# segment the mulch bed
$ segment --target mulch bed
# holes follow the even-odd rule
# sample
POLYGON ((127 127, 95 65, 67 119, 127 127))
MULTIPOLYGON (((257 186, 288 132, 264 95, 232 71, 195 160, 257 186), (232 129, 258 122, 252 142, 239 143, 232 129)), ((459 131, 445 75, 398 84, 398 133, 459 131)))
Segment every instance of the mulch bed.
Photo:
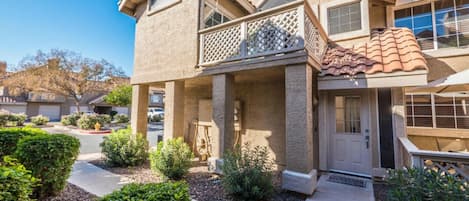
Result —
MULTIPOLYGON (((220 176, 216 174, 209 173, 206 164, 199 162, 194 162, 194 164, 185 178, 190 187, 190 193, 192 198, 198 201, 229 201, 230 199, 225 195, 220 176)), ((123 168, 107 167, 103 160, 89 161, 95 165, 111 172, 117 174, 127 177, 137 183, 156 183, 164 181, 163 178, 152 172, 148 163, 138 167, 123 168)), ((285 191, 280 189, 281 177, 281 173, 276 173, 275 178, 273 182, 275 186, 275 192, 271 200, 274 201, 305 201, 306 196, 292 192, 285 191)))
POLYGON ((93 201, 97 200, 98 197, 74 185, 70 183, 68 183, 64 190, 57 196, 41 200, 42 201, 93 201))

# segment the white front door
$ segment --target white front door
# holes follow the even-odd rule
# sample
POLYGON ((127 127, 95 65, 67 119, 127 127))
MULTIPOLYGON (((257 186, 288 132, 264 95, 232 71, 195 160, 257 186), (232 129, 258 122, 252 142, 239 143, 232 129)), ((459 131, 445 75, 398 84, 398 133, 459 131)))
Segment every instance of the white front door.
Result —
POLYGON ((345 93, 332 93, 329 97, 329 113, 331 118, 329 120, 329 168, 333 171, 345 172, 354 174, 369 175, 371 174, 371 151, 369 125, 369 113, 368 94, 364 91, 358 91, 354 93, 349 92, 345 93))

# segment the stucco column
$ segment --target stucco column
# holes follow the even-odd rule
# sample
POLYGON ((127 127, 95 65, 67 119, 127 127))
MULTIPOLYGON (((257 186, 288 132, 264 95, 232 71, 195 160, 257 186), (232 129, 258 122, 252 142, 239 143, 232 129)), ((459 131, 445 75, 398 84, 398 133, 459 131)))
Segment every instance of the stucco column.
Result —
POLYGON ((170 81, 165 83, 165 102, 164 125, 164 140, 173 138, 184 137, 184 81, 170 81))
POLYGON ((149 85, 133 85, 132 88, 132 94, 131 117, 131 124, 132 132, 133 134, 140 133, 146 136, 147 132, 147 114, 149 98, 149 85))
POLYGON ((318 85, 313 78, 313 69, 309 66, 305 64, 286 66, 285 70, 286 110, 286 139, 285 143, 286 147, 286 169, 283 173, 283 179, 282 188, 306 194, 312 194, 316 185, 316 170, 313 170, 314 156, 313 149, 313 94, 318 92, 312 88, 318 85))
POLYGON ((211 157, 209 161, 209 168, 213 171, 219 172, 219 167, 220 162, 218 159, 222 158, 224 152, 233 148, 234 140, 233 142, 234 134, 234 104, 235 100, 234 89, 234 76, 229 74, 213 75, 212 105, 212 126, 211 130, 213 143, 212 149, 212 153, 211 157))

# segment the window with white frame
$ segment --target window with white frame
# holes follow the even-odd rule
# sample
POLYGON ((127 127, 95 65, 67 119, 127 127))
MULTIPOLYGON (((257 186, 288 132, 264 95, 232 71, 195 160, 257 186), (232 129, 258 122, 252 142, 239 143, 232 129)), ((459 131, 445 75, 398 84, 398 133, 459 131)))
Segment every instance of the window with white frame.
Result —
POLYGON ((406 95, 407 111, 407 125, 411 127, 423 127, 446 128, 469 129, 469 94, 461 93, 453 93, 451 94, 410 94, 406 95))
POLYGON ((353 31, 360 30, 362 29, 361 14, 361 9, 360 2, 356 2, 354 3, 342 5, 335 7, 328 8, 327 11, 328 33, 332 35, 342 33, 353 31))
POLYGON ((149 10, 152 11, 157 10, 164 7, 168 6, 176 2, 181 1, 179 0, 149 0, 149 10))
POLYGON ((430 50, 451 47, 465 47, 469 45, 469 0, 441 0, 407 8, 395 10, 394 14, 396 27, 406 27, 412 30, 423 50, 430 50))
POLYGON ((231 20, 228 16, 229 15, 225 14, 216 8, 216 7, 206 3, 204 6, 204 22, 205 28, 211 27, 214 26, 227 22, 231 20))

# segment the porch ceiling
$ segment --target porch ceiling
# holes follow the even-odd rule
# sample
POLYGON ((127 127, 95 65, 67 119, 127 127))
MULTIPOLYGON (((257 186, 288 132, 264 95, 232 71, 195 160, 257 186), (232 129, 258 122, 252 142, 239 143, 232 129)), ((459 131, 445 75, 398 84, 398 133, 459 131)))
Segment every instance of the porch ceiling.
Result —
POLYGON ((322 71, 321 76, 331 75, 333 76, 346 75, 354 75, 362 73, 369 75, 380 73, 391 73, 399 71, 406 72, 411 72, 419 70, 428 70, 427 63, 415 38, 411 30, 404 28, 391 28, 385 29, 372 30, 370 41, 364 44, 355 46, 351 48, 344 48, 335 44, 330 44, 323 58, 321 67, 322 71))

